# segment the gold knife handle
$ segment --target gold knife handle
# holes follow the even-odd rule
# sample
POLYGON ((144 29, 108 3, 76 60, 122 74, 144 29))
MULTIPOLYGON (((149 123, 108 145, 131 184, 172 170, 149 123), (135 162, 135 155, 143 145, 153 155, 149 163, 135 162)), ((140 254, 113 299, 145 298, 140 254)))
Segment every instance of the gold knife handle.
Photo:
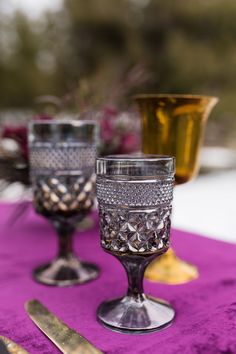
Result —
POLYGON ((64 322, 59 319, 53 314, 37 300, 31 300, 25 303, 25 308, 28 314, 32 320, 51 341, 65 354, 102 354, 102 352, 93 345, 86 339, 74 330, 67 326, 64 322))

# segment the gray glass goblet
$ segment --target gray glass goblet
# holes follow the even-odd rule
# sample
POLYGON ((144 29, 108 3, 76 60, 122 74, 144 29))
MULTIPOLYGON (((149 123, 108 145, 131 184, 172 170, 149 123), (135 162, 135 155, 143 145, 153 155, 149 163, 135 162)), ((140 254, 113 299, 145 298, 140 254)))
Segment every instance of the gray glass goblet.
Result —
POLYGON ((35 269, 33 273, 35 279, 40 282, 49 285, 65 286, 84 283, 96 278, 99 272, 97 266, 80 260, 73 252, 72 241, 72 236, 78 223, 91 211, 95 196, 95 175, 94 171, 97 145, 98 145, 98 127, 96 123, 89 121, 45 121, 43 122, 35 122, 30 125, 29 136, 29 142, 31 177, 34 197, 33 202, 36 211, 50 220, 53 224, 59 237, 59 249, 57 257, 52 261, 35 269))
POLYGON ((128 290, 127 295, 121 298, 102 303, 98 309, 98 319, 106 326, 114 330, 137 333, 158 330, 168 325, 172 322, 175 313, 172 307, 164 301, 145 295, 143 289, 143 277, 146 266, 155 258, 166 252, 169 246, 171 207, 173 195, 174 174, 175 170, 174 158, 165 156, 147 155, 137 157, 120 155, 98 158, 96 163, 97 181, 97 196, 99 205, 101 244, 105 251, 115 256, 122 264, 126 271, 128 279, 128 290))

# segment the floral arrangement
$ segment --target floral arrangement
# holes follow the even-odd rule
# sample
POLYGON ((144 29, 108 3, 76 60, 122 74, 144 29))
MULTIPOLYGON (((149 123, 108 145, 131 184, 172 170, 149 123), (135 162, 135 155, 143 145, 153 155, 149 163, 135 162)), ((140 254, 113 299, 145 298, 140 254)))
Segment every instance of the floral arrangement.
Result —
POLYGON ((139 64, 127 71, 119 72, 116 78, 113 77, 112 80, 106 80, 105 84, 103 83, 104 79, 104 75, 99 81, 99 77, 95 80, 95 84, 102 81, 102 84, 97 88, 86 81, 81 81, 80 83, 78 95, 78 106, 83 108, 83 112, 85 116, 91 117, 95 116, 95 119, 100 123, 102 143, 101 146, 101 155, 112 154, 119 154, 132 153, 140 149, 140 120, 137 111, 133 109, 130 109, 130 101, 125 101, 125 98, 130 96, 130 93, 135 89, 144 83, 150 80, 150 76, 147 72, 143 64, 139 64), (100 92, 100 101, 97 105, 97 92, 100 92), (103 87, 106 92, 101 92, 103 87), (109 87, 109 91, 107 91, 107 87, 109 87))
MULTIPOLYGON (((136 113, 127 111, 121 112, 118 111, 114 108, 110 107, 106 107, 101 111, 96 113, 95 115, 100 125, 101 133, 101 144, 100 153, 101 155, 112 154, 120 154, 131 153, 137 151, 140 145, 139 130, 139 120, 136 113)), ((28 143, 27 139, 28 133, 28 129, 26 125, 8 125, 3 126, 1 131, 2 151, 1 157, 12 157, 11 162, 16 160, 22 164, 28 165, 28 143), (7 140, 13 140, 15 144, 11 144, 11 151, 8 150, 8 144, 3 143, 7 140)), ((34 120, 48 120, 53 118, 45 114, 44 114, 34 117, 34 120)))
MULTIPOLYGON (((99 92, 98 89, 91 89, 87 83, 82 81, 78 88, 61 98, 50 96, 42 96, 37 98, 36 103, 40 105, 40 111, 43 112, 34 117, 33 120, 48 120, 54 117, 65 119, 68 115, 71 119, 71 115, 63 112, 75 112, 72 119, 93 119, 99 122, 101 130, 101 144, 100 155, 132 153, 139 150, 140 146, 140 123, 138 115, 135 110, 123 109, 120 103, 123 97, 127 96, 130 88, 146 81, 147 77, 145 72, 139 64, 129 72, 124 75, 119 75, 119 80, 115 80, 110 90, 103 95, 105 102, 97 104, 93 91, 99 92), (71 101, 74 108, 74 110, 71 110, 71 101)), ((28 147, 27 137, 28 133, 28 129, 26 125, 12 125, 8 124, 2 126, 0 137, 0 163, 4 164, 8 167, 2 170, 0 178, 8 180, 10 182, 19 181, 27 185, 29 184, 28 147)))
POLYGON ((101 155, 112 154, 120 154, 131 153, 139 150, 140 143, 139 132, 139 124, 137 115, 133 112, 118 112, 115 108, 106 107, 100 114, 101 140, 101 155))

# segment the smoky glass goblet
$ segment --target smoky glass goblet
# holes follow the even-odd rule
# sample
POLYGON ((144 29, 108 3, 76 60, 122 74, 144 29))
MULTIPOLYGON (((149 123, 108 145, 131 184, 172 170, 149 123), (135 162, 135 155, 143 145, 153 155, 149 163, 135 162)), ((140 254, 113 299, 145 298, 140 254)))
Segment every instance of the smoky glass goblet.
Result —
POLYGON ((59 237, 59 248, 57 257, 52 261, 35 269, 33 275, 36 280, 47 285, 67 286, 71 285, 84 283, 96 278, 99 272, 97 266, 80 260, 73 252, 72 240, 72 236, 78 223, 90 212, 93 205, 95 194, 95 161, 98 142, 98 128, 97 124, 91 121, 46 121, 30 123, 29 132, 29 146, 30 156, 31 178, 33 189, 33 202, 36 212, 44 216, 50 220, 54 226, 59 237))
POLYGON ((97 195, 99 207, 101 244, 105 251, 115 256, 124 267, 128 278, 128 290, 125 297, 104 302, 100 305, 97 312, 98 318, 104 325, 114 330, 132 333, 142 333, 160 329, 168 325, 172 322, 175 313, 172 307, 166 302, 144 294, 143 285, 143 278, 145 269, 152 260, 167 251, 169 244, 171 208, 173 193, 173 188, 175 167, 174 158, 166 156, 149 155, 139 156, 118 156, 99 157, 96 162, 97 182, 97 195))

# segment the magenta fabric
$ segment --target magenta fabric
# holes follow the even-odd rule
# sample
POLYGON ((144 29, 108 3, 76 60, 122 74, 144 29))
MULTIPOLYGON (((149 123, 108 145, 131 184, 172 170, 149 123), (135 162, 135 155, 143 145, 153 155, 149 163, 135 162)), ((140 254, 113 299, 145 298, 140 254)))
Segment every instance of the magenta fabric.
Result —
POLYGON ((9 222, 9 218, 15 210, 15 205, 0 204, 0 334, 8 337, 21 345, 31 353, 50 354, 59 353, 58 349, 50 342, 30 320, 24 310, 24 302, 34 298, 38 299, 65 322, 83 335, 104 352, 112 354, 153 354, 199 354, 236 353, 236 245, 220 242, 181 231, 173 231, 173 243, 179 256, 197 265, 200 271, 200 278, 188 284, 176 286, 164 285, 145 281, 145 293, 168 300, 176 308, 176 318, 172 326, 159 332, 143 335, 130 335, 113 332, 101 326, 96 319, 96 309, 103 300, 119 297, 125 293, 127 284, 125 273, 117 260, 104 252, 99 245, 99 234, 96 215, 95 214, 96 226, 93 230, 75 235, 75 249, 83 259, 96 262, 101 267, 101 274, 99 279, 85 285, 66 288, 49 287, 36 283, 31 276, 31 272, 34 267, 53 258, 56 252, 56 238, 52 226, 42 217, 35 215, 32 209, 16 223, 9 222))

